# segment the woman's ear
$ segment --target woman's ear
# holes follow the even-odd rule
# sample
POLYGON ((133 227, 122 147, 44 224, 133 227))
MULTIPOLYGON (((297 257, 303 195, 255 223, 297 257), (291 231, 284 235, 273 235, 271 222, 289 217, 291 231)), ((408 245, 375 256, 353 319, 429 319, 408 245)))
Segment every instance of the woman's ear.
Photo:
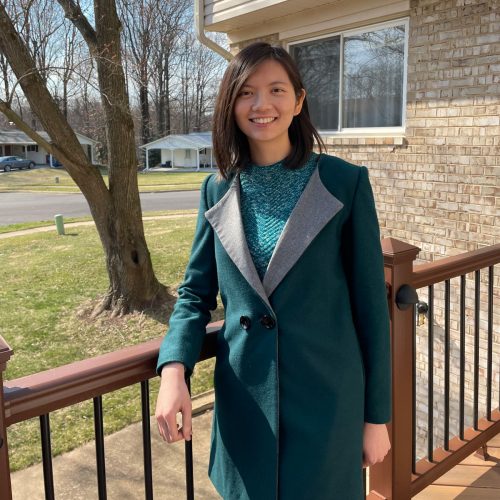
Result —
POLYGON ((305 89, 301 89, 300 94, 298 95, 296 104, 294 112, 294 116, 296 116, 299 114, 300 114, 302 107, 306 94, 306 93, 305 89))

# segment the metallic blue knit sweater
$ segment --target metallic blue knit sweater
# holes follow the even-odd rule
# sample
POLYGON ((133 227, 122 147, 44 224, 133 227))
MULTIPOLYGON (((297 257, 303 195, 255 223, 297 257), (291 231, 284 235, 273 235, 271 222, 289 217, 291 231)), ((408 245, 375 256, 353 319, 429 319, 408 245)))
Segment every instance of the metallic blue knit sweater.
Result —
POLYGON ((282 161, 268 166, 258 166, 252 163, 240 174, 241 190, 241 205, 243 224, 249 250, 260 278, 263 279, 266 270, 279 237, 290 215, 312 174, 316 165, 317 154, 312 152, 310 158, 304 166, 295 170, 285 168, 282 161))

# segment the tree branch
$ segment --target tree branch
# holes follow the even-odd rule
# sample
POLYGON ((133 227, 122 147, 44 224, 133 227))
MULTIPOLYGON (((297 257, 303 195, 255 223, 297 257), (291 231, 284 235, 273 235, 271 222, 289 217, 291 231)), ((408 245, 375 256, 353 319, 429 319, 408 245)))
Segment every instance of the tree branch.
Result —
POLYGON ((54 149, 53 145, 44 139, 35 131, 28 125, 24 121, 6 102, 0 99, 0 111, 22 131, 26 133, 30 138, 40 146, 47 150, 50 154, 54 154, 54 149))
POLYGON ((77 3, 72 0, 57 0, 65 12, 65 17, 70 20, 79 31, 87 43, 92 54, 95 54, 97 47, 97 36, 95 31, 77 3))

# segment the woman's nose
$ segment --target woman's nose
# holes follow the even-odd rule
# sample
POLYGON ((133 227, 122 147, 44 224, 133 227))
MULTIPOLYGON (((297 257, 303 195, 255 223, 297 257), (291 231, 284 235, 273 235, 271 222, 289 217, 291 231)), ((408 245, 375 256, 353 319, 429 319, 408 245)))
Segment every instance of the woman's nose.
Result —
POLYGON ((265 94, 261 93, 256 93, 255 96, 254 100, 252 104, 252 108, 255 110, 266 109, 270 107, 270 103, 268 98, 265 94))

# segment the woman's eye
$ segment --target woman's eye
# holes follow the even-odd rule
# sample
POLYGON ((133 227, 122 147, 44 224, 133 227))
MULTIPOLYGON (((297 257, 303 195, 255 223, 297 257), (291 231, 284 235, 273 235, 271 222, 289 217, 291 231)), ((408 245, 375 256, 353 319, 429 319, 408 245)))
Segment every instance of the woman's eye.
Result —
POLYGON ((238 95, 241 96, 247 96, 251 94, 251 92, 247 90, 244 90, 240 91, 238 95))
POLYGON ((284 90, 280 88, 276 88, 272 89, 272 92, 275 93, 280 93, 284 92, 284 90))

